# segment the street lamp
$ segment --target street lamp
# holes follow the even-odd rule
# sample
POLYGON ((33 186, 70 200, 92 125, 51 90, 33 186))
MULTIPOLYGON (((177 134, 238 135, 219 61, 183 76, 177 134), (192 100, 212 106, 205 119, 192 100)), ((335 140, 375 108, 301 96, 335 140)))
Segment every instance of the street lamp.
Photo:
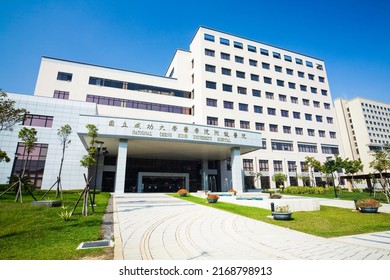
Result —
POLYGON ((98 167, 99 159, 101 153, 104 154, 108 153, 107 148, 105 147, 103 147, 104 142, 102 141, 98 141, 98 140, 94 142, 97 144, 97 151, 95 169, 94 187, 92 202, 92 205, 96 206, 95 203, 95 198, 97 182, 98 167))

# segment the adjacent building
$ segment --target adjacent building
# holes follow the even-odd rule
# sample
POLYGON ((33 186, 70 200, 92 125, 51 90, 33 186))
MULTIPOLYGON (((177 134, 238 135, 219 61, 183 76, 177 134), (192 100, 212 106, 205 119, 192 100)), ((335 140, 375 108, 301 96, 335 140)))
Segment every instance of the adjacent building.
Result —
POLYGON ((390 140, 390 104, 359 97, 357 97, 350 100, 337 98, 334 102, 338 123, 341 133, 341 140, 344 151, 346 157, 357 160, 361 160, 364 165, 363 173, 367 174, 376 172, 369 168, 369 163, 373 160, 372 151, 383 148, 385 144, 389 144, 390 140))
MULTIPOLYGON (((89 144, 86 125, 93 124, 99 128, 100 152, 97 166, 88 171, 96 179, 92 181, 99 189, 118 192, 165 192, 185 188, 194 191, 204 189, 223 191, 230 189, 242 190, 277 187, 271 178, 276 172, 287 175, 287 185, 303 184, 299 175, 308 175, 304 157, 311 156, 323 161, 335 154, 343 155, 335 112, 332 102, 324 61, 319 59, 245 38, 200 26, 193 38, 188 51, 177 50, 164 76, 153 75, 109 67, 48 57, 42 58, 34 96, 9 95, 21 106, 28 109, 30 113, 22 125, 37 127, 41 151, 35 162, 30 159, 31 165, 36 164, 35 175, 37 186, 47 190, 55 182, 58 172, 61 147, 57 138, 57 129, 67 123, 71 124, 74 134, 65 159, 62 182, 64 189, 82 188, 84 183, 82 173, 86 173, 79 163, 89 144)), ((1 134, 2 148, 10 154, 19 154, 12 167, 1 162, 0 179, 3 183, 10 174, 19 170, 23 160, 24 146, 18 141, 16 128, 12 134, 1 134)), ((314 175, 318 181, 323 180, 317 171, 314 175)))

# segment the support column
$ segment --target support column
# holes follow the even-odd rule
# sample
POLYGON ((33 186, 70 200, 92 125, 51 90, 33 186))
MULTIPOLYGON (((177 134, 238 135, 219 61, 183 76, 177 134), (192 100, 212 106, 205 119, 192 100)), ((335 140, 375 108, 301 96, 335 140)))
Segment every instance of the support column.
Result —
POLYGON ((202 160, 202 189, 205 190, 209 190, 208 175, 208 160, 202 160))
POLYGON ((239 192, 243 192, 244 190, 244 180, 242 168, 242 161, 240 155, 240 148, 232 148, 231 151, 231 162, 232 182, 232 188, 239 192))
POLYGON ((115 185, 115 193, 118 194, 123 194, 125 190, 125 177, 126 173, 127 153, 128 143, 127 139, 120 139, 119 142, 118 149, 117 164, 116 168, 115 185))

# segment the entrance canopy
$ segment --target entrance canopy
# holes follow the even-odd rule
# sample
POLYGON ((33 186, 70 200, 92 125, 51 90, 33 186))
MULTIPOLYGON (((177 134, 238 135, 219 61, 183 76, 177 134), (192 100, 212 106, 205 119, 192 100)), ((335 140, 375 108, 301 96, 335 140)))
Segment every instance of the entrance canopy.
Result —
POLYGON ((104 145, 108 150, 111 155, 117 155, 119 139, 128 139, 128 145, 127 154, 132 157, 139 158, 143 158, 195 160, 203 159, 212 160, 223 160, 231 157, 231 148, 239 148, 242 155, 262 148, 262 133, 211 126, 145 120, 95 116, 80 116, 79 121, 78 133, 86 148, 88 147, 89 139, 86 127, 87 124, 94 124, 98 129, 98 136, 97 140, 104 141, 104 145))

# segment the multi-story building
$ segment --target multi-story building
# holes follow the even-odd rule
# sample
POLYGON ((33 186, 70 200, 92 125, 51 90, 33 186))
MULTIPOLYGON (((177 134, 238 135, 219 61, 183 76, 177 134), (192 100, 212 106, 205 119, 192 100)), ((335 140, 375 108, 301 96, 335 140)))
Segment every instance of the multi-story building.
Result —
MULTIPOLYGON (((343 154, 339 142, 339 133, 329 88, 324 61, 302 54, 200 26, 193 39, 189 51, 177 50, 164 76, 159 76, 59 59, 43 57, 40 68, 34 95, 29 97, 30 101, 26 106, 33 118, 51 118, 51 127, 46 130, 54 140, 57 130, 67 118, 76 125, 74 129, 76 136, 68 149, 80 151, 69 157, 68 165, 82 170, 75 173, 68 169, 68 175, 78 182, 62 182, 68 188, 81 187, 84 180, 79 173, 84 171, 78 164, 81 157, 80 150, 88 148, 86 124, 95 124, 99 130, 98 140, 103 142, 108 153, 100 157, 98 166, 89 172, 97 175, 96 187, 116 192, 133 191, 172 191, 180 187, 196 190, 200 189, 227 190, 233 188, 239 191, 252 188, 273 188, 272 176, 276 173, 283 173, 288 177, 287 185, 294 185, 302 183, 298 178, 300 174, 306 174, 305 157, 311 156, 323 161, 335 154, 343 154), (79 103, 85 111, 67 108, 79 103), (51 105, 31 105, 39 102, 56 106, 50 109, 51 105), (261 174, 260 179, 255 181, 256 174, 261 174)), ((44 172, 42 178, 42 188, 48 188, 57 175, 54 170, 60 166, 53 161, 58 158, 59 147, 49 144, 44 172), (46 166, 49 161, 54 172, 48 172, 46 166)), ((7 153, 23 152, 19 142, 18 149, 10 144, 18 142, 15 132, 10 139, 7 153)), ((12 171, 4 167, 0 176, 2 182, 12 171)), ((321 180, 319 173, 315 173, 317 180, 321 180)), ((19 99, 17 95, 11 95, 15 100, 19 99)))
POLYGON ((389 144, 390 138, 390 104, 359 97, 349 100, 337 98, 334 102, 337 118, 341 132, 340 136, 345 156, 351 159, 360 159, 364 166, 363 173, 367 174, 375 172, 368 166, 373 159, 372 151, 383 148, 384 144, 389 144))

